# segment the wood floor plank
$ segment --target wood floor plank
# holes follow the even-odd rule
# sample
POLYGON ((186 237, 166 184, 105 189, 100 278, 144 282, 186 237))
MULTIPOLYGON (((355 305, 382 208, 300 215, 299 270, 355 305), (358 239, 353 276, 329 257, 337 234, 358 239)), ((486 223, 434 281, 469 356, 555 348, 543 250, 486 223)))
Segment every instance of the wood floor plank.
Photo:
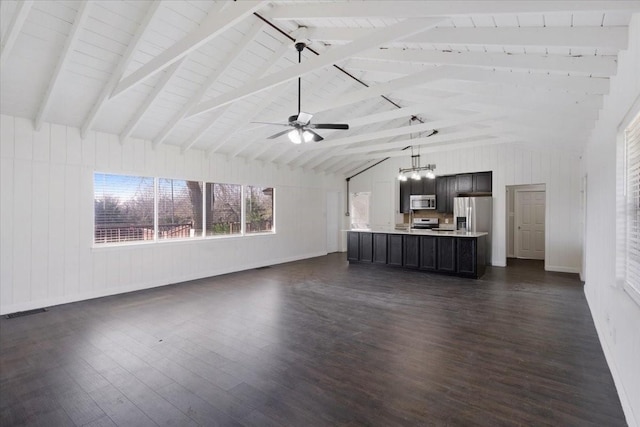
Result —
POLYGON ((416 425, 485 426, 543 425, 626 426, 623 412, 577 275, 546 272, 541 262, 510 260, 507 268, 490 267, 479 281, 412 271, 346 263, 345 253, 327 256, 50 308, 46 313, 0 321, 0 426, 45 425, 134 426, 180 425, 263 426, 277 425, 334 426, 412 426, 416 425))

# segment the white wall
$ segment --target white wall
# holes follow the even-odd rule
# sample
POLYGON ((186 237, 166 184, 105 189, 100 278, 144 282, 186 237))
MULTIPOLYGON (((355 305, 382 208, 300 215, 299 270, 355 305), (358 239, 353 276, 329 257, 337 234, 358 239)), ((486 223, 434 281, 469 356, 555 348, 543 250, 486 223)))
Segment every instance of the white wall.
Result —
MULTIPOLYGON (((515 185, 546 184, 547 206, 545 265, 547 270, 579 273, 581 265, 582 251, 581 229, 577 220, 580 216, 580 161, 579 156, 562 152, 537 150, 513 145, 502 144, 478 148, 426 153, 424 149, 421 155, 423 164, 435 162, 437 175, 447 175, 468 172, 493 171, 493 228, 491 261, 493 265, 506 266, 506 186, 515 185)), ((389 214, 393 215, 394 211, 398 209, 399 187, 396 179, 398 168, 410 166, 410 155, 393 158, 352 179, 350 183, 351 191, 372 191, 372 197, 377 197, 375 189, 380 187, 379 182, 387 180, 393 187, 392 197, 388 202, 389 214)))
POLYGON ((629 426, 640 426, 640 308, 623 289, 616 277, 617 248, 615 223, 623 220, 623 216, 616 217, 616 144, 619 125, 640 94, 640 14, 635 14, 631 20, 628 49, 618 56, 619 65, 617 75, 611 79, 610 93, 605 99, 604 106, 585 152, 584 170, 587 177, 586 242, 585 291, 601 342, 615 381, 629 426))
POLYGON ((228 160, 225 156, 206 157, 202 151, 192 150, 182 155, 178 147, 162 146, 154 151, 149 141, 131 139, 121 145, 116 135, 92 132, 83 140, 77 128, 46 124, 36 133, 30 120, 2 115, 0 125, 0 242, 0 313, 7 313, 129 291, 326 254, 326 191, 343 191, 344 181, 335 177, 316 174, 237 159, 228 160), (93 171, 146 175, 218 182, 274 186, 276 190, 275 234, 181 242, 166 242, 123 247, 93 248, 93 171))

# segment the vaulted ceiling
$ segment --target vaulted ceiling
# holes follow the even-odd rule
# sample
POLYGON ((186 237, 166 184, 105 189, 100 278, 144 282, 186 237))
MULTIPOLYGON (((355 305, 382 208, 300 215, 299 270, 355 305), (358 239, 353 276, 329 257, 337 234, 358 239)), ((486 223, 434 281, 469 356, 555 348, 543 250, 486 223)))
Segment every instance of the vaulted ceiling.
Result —
POLYGON ((0 92, 2 113, 32 119, 37 129, 44 121, 78 127, 85 134, 93 130, 119 134, 122 145, 134 138, 150 139, 155 147, 167 143, 185 150, 200 149, 207 155, 215 153, 346 175, 387 157, 406 155, 405 146, 419 147, 424 152, 445 147, 473 147, 504 142, 581 152, 609 88, 609 79, 616 74, 618 52, 627 48, 627 27, 631 14, 640 12, 640 1, 169 1, 46 1, 4 1, 0 2, 0 92), (349 123, 350 130, 318 130, 326 140, 293 146, 286 137, 266 139, 284 128, 252 122, 284 122, 297 112, 297 78, 301 75, 301 110, 314 114, 313 122, 349 123), (299 65, 293 40, 309 40, 299 65))

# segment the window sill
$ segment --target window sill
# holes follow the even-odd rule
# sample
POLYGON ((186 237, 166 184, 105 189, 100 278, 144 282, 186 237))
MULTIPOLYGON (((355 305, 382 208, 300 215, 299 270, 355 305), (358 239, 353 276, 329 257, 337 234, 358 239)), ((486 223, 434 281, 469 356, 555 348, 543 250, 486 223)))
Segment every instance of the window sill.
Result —
POLYGON ((240 239, 256 236, 272 236, 277 234, 274 232, 259 232, 261 233, 230 234, 201 237, 168 239, 142 241, 123 242, 115 243, 92 244, 91 249, 100 251, 105 250, 111 250, 121 248, 133 248, 149 246, 173 244, 200 243, 219 240, 240 239))

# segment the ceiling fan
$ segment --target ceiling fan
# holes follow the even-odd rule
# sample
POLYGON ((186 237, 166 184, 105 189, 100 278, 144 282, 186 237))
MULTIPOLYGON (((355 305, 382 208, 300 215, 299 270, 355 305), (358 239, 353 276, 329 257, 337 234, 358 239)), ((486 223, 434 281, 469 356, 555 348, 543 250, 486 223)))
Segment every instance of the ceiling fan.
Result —
MULTIPOLYGON (((274 139, 287 134, 292 143, 299 144, 314 141, 315 143, 325 139, 313 130, 316 129, 325 129, 348 130, 349 124, 321 123, 311 123, 312 114, 301 111, 301 78, 298 76, 298 114, 290 116, 286 124, 281 123, 263 122, 252 122, 257 123, 285 126, 294 128, 282 131, 268 137, 267 139, 274 139)), ((301 53, 308 44, 304 41, 295 41, 295 47, 298 52, 298 63, 301 63, 301 53)))

